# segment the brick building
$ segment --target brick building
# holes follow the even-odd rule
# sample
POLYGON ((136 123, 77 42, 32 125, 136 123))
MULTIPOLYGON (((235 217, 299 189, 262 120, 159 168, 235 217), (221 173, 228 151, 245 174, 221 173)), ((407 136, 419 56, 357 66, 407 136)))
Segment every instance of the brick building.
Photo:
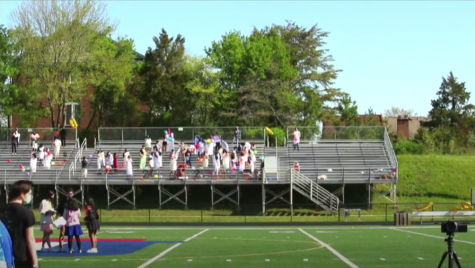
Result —
MULTIPOLYGON (((69 121, 71 117, 75 118, 80 128, 85 127, 93 115, 93 108, 90 106, 93 100, 94 90, 93 86, 88 88, 88 93, 81 97, 79 102, 70 102, 66 103, 65 112, 65 123, 66 128, 71 127, 69 121)), ((35 122, 30 125, 31 128, 52 128, 51 117, 49 114, 47 117, 42 118, 35 122)), ((8 127, 13 128, 17 127, 21 119, 18 115, 12 115, 10 118, 8 127)), ((138 62, 143 61, 145 57, 141 53, 136 52, 136 56, 135 61, 138 62)), ((91 128, 94 129, 98 128, 97 116, 92 122, 91 128)), ((56 119, 60 111, 56 109, 53 116, 56 119)), ((42 101, 43 105, 49 105, 46 99, 42 101)))

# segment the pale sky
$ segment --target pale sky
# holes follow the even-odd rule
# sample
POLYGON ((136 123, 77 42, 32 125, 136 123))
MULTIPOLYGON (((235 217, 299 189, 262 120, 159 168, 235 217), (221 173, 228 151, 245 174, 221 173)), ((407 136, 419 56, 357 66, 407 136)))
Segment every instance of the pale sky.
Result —
MULTIPOLYGON (((421 116, 426 116, 431 107, 429 102, 435 98, 443 76, 453 71, 460 81, 465 81, 469 91, 473 93, 475 88, 475 1, 371 1, 367 2, 357 1, 189 1, 107 1, 109 17, 119 22, 117 35, 130 37, 135 40, 136 50, 144 55, 148 46, 153 46, 152 37, 158 35, 163 27, 171 35, 182 34, 186 39, 187 52, 197 55, 204 55, 204 48, 230 30, 238 30, 245 34, 249 34, 254 26, 260 28, 273 24, 285 24, 285 20, 291 20, 302 26, 309 27, 316 24, 325 31, 330 32, 326 47, 334 57, 334 67, 344 70, 336 81, 336 86, 349 93, 357 103, 360 113, 364 113, 370 106, 379 114, 392 106, 414 110, 421 116)), ((0 24, 11 25, 10 12, 20 3, 16 1, 0 1, 0 24)), ((475 95, 470 102, 475 103, 475 95)))

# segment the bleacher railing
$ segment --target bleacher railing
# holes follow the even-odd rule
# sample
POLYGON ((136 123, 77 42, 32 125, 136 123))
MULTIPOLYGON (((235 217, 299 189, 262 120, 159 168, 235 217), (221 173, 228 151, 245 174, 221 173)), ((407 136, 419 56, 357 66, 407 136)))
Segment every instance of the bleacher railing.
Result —
POLYGON ((291 178, 291 184, 295 189, 304 194, 308 195, 309 198, 318 205, 325 209, 334 213, 338 211, 339 202, 339 198, 335 195, 304 175, 298 172, 293 169, 290 170, 291 178))
POLYGON ((397 183, 399 176, 399 166, 396 154, 395 153, 391 140, 388 133, 387 128, 385 128, 384 143, 386 151, 389 155, 389 158, 392 166, 396 168, 396 175, 395 182, 397 183))
POLYGON ((392 168, 384 167, 381 168, 376 167, 372 168, 299 168, 300 173, 305 174, 309 179, 313 179, 317 180, 321 183, 325 183, 321 176, 325 175, 328 182, 337 183, 344 183, 356 180, 360 181, 363 180, 368 182, 366 183, 373 183, 377 182, 386 183, 394 183, 396 178, 392 178, 392 168), (312 174, 311 176, 306 174, 312 174))
MULTIPOLYGON (((98 129, 98 142, 105 141, 143 141, 148 134, 153 140, 161 139, 165 132, 170 128, 168 127, 151 127, 137 128, 133 127, 127 128, 115 127, 117 128, 107 127, 102 127, 98 129)), ((208 138, 218 132, 224 140, 233 140, 235 135, 235 127, 171 127, 170 129, 173 133, 176 141, 189 140, 194 140, 195 135, 199 135, 204 138, 208 138)), ((241 133, 241 140, 260 142, 264 142, 265 138, 265 132, 264 127, 240 127, 241 133)))
POLYGON ((293 126, 287 128, 287 138, 288 142, 293 142, 293 133, 295 128, 299 129, 301 136, 300 140, 305 143, 309 142, 312 143, 316 143, 322 140, 379 140, 383 141, 384 139, 385 127, 381 126, 349 126, 345 127, 335 126, 324 126, 321 128, 318 126, 293 126))
MULTIPOLYGON (((40 136, 39 143, 43 140, 44 141, 53 141, 54 137, 54 133, 59 129, 51 128, 18 128, 20 135, 20 142, 30 141, 29 135, 33 131, 40 136)), ((11 135, 15 129, 11 128, 0 127, 0 141, 11 141, 11 135)), ((66 128, 66 140, 70 141, 72 140, 76 141, 78 137, 77 134, 77 129, 71 128, 66 128)))

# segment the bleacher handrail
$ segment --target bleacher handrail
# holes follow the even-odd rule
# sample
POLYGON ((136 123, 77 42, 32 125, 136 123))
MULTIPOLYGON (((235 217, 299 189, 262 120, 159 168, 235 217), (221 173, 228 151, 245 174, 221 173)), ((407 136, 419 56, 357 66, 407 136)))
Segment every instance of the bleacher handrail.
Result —
POLYGON ((335 195, 304 175, 294 169, 290 169, 291 179, 291 183, 293 187, 296 186, 299 190, 308 195, 310 199, 323 208, 333 213, 337 213, 339 205, 339 198, 335 195))
MULTIPOLYGON (((36 133, 40 135, 40 140, 52 141, 53 139, 53 133, 58 130, 55 128, 17 128, 21 136, 21 140, 25 139, 29 140, 29 138, 26 138, 31 131, 35 131, 36 133)), ((0 137, 0 141, 10 141, 11 137, 10 133, 11 134, 16 128, 7 128, 1 127, 0 137), (6 132, 2 131, 6 129, 6 132)), ((78 136, 77 135, 77 129, 71 128, 66 128, 66 132, 67 136, 66 140, 76 140, 78 136), (68 135, 68 133, 73 133, 73 135, 68 135)))
POLYGON ((318 141, 319 143, 328 140, 360 140, 364 141, 369 140, 376 140, 383 141, 384 137, 384 126, 324 126, 320 128, 319 126, 288 126, 286 132, 286 136, 288 143, 293 141, 293 132, 295 128, 298 128, 301 134, 300 141, 302 143, 310 142, 311 143, 318 141), (354 135, 348 135, 353 133, 357 137, 351 137, 354 135), (361 131, 362 132, 367 135, 361 135, 361 131), (363 138, 369 135, 371 137, 363 138), (373 133, 369 132, 373 130, 373 133))
POLYGON ((397 183, 399 176, 399 165, 396 154, 391 141, 387 128, 385 128, 384 142, 385 146, 390 158, 392 166, 393 165, 395 164, 396 172, 396 176, 395 183, 397 183))
MULTIPOLYGON (((100 127, 98 130, 98 135, 97 139, 99 144, 102 141, 113 140, 122 142, 130 140, 142 140, 149 134, 153 136, 152 139, 160 139, 166 130, 171 129, 175 136, 175 140, 181 141, 182 140, 193 140, 196 134, 200 134, 204 132, 208 134, 210 132, 217 132, 223 135, 223 139, 233 139, 235 126, 219 127, 214 126, 204 127, 193 127, 190 126, 186 127, 100 127)), ((265 131, 264 127, 242 126, 244 127, 240 127, 242 140, 260 141, 265 142, 265 131)))

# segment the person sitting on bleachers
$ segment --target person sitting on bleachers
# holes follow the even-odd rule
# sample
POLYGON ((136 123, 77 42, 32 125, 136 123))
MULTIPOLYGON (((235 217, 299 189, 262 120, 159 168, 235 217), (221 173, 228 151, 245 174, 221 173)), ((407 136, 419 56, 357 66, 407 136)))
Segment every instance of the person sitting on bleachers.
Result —
POLYGON ((156 152, 153 152, 153 156, 155 164, 154 163, 155 167, 155 168, 158 172, 162 166, 162 153, 158 151, 154 151, 156 152))
POLYGON ((176 172, 176 176, 177 178, 182 179, 186 177, 186 170, 185 165, 181 164, 179 167, 179 168, 176 172))

